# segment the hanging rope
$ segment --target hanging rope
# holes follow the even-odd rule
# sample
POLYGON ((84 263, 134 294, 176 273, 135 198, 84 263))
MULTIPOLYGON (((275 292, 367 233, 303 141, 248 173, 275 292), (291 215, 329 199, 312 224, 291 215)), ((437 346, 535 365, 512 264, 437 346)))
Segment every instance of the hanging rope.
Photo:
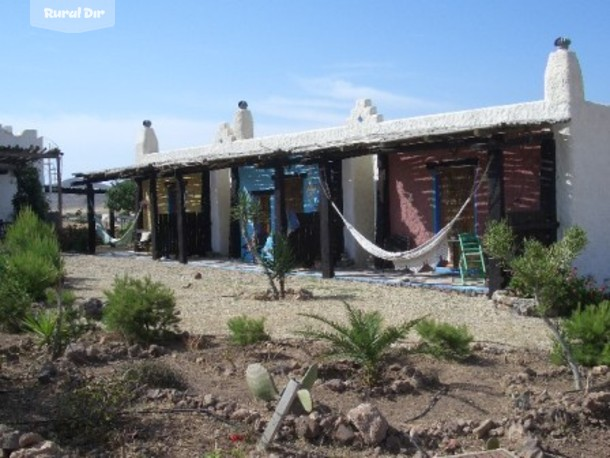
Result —
MULTIPOLYGON (((478 179, 478 172, 478 168, 470 194, 453 218, 438 232, 431 238, 414 249, 400 252, 390 252, 376 245, 359 232, 344 216, 332 200, 329 188, 325 178, 321 175, 320 182, 320 188, 336 212, 343 222, 346 228, 362 248, 369 253, 378 258, 393 262, 396 270, 407 268, 412 269, 420 269, 425 265, 434 265, 442 256, 446 256, 448 251, 448 237, 451 230, 471 201, 483 181, 478 179)), ((489 161, 483 175, 485 178, 489 165, 489 161)))
POLYGON ((104 228, 101 222, 97 216, 95 218, 95 224, 96 232, 102 241, 103 244, 113 246, 117 246, 126 245, 126 242, 131 242, 131 238, 134 229, 137 223, 139 217, 142 211, 141 205, 133 220, 128 227, 124 233, 120 238, 115 238, 110 235, 104 228))

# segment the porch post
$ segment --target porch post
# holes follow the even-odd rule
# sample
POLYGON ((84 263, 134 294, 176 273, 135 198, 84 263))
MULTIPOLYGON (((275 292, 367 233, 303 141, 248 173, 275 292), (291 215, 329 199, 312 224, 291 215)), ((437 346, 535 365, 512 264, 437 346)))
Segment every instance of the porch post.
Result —
POLYGON ((113 237, 115 237, 116 221, 116 217, 115 212, 113 209, 109 209, 109 234, 113 237))
MULTIPOLYGON (((376 191, 376 204, 375 241, 377 246, 383 247, 385 241, 389 234, 390 227, 389 220, 390 211, 389 204, 389 197, 388 168, 389 159, 387 154, 379 154, 377 157, 377 171, 378 179, 376 191)), ((374 264, 376 268, 381 269, 385 267, 386 263, 383 259, 375 257, 374 264)))
POLYGON ((89 181, 86 185, 87 213, 88 229, 88 254, 95 254, 96 250, 96 239, 95 216, 95 197, 93 186, 89 181))
MULTIPOLYGON (((329 201, 324 192, 320 192, 319 212, 320 218, 320 241, 321 263, 322 278, 332 278, 335 276, 334 267, 334 259, 332 247, 332 222, 331 213, 332 209, 329 201)), ((331 165, 327 160, 319 164, 319 172, 321 179, 323 185, 327 185, 328 191, 332 190, 332 186, 330 182, 332 176, 331 171, 331 165)))
POLYGON ((211 232, 212 223, 211 218, 211 207, 210 184, 210 169, 206 169, 201 172, 201 211, 202 217, 201 221, 202 227, 202 235, 203 239, 201 256, 212 251, 211 242, 212 235, 211 232))
MULTIPOLYGON (((241 245, 240 222, 231 218, 229 233, 229 258, 240 259, 241 257, 241 245)), ((231 167, 230 208, 231 212, 239 203, 239 191, 240 187, 239 178, 239 167, 231 167)))
POLYGON ((285 191, 284 168, 282 164, 274 168, 274 175, 273 179, 274 183, 274 212, 275 232, 279 234, 286 235, 287 225, 287 221, 285 199, 285 191))
MULTIPOLYGON (((488 153, 489 166, 487 175, 489 191, 488 210, 488 221, 499 221, 505 217, 505 206, 503 176, 504 169, 502 149, 494 145, 489 148, 488 153)), ((502 269, 497 261, 492 258, 487 258, 488 288, 488 295, 490 298, 496 290, 502 289, 505 285, 506 279, 502 269)))
POLYGON ((178 261, 186 265, 188 256, 187 251, 186 217, 185 200, 185 181, 182 172, 176 172, 176 179, 177 184, 176 189, 176 200, 177 210, 176 214, 178 245, 178 261))
MULTIPOLYGON (((137 187, 136 200, 135 204, 136 212, 140 209, 144 196, 142 178, 135 178, 135 180, 137 187)), ((137 221, 134 222, 135 226, 134 230, 132 234, 132 239, 134 251, 136 251, 137 247, 137 242, 136 235, 143 226, 143 215, 141 211, 137 217, 137 221)))
POLYGON ((556 184, 556 146, 554 138, 548 137, 542 139, 540 147, 541 164, 540 165, 540 208, 544 216, 545 222, 548 226, 545 232, 548 234, 544 237, 548 243, 553 243, 557 241, 557 225, 556 184))
POLYGON ((156 260, 160 258, 160 252, 158 240, 158 231, 159 227, 158 218, 158 206, 157 183, 157 175, 154 171, 149 178, 149 199, 150 197, 149 208, 151 221, 151 225, 150 229, 151 233, 151 239, 150 237, 152 259, 156 260))

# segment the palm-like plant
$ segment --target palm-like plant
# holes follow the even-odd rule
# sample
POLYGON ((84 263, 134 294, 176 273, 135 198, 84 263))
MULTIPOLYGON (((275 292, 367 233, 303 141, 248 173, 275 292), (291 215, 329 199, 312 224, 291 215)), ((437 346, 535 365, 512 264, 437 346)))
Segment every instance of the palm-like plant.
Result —
POLYGON ((332 330, 316 330, 308 329, 298 333, 310 338, 319 339, 330 343, 331 347, 326 355, 352 360, 361 366, 362 370, 364 383, 369 386, 375 385, 379 379, 379 375, 382 362, 391 345, 404 338, 409 332, 421 319, 416 319, 397 326, 388 326, 384 328, 382 315, 377 311, 367 312, 351 307, 348 303, 344 303, 346 308, 348 323, 344 324, 336 322, 317 314, 302 313, 301 315, 318 321, 328 326, 332 330))

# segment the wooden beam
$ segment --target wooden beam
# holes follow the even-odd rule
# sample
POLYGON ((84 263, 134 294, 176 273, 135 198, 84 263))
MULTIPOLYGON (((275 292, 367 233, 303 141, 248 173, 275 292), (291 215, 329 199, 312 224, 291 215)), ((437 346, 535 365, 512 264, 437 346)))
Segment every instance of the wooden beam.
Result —
POLYGON ((205 255, 212 251, 211 241, 212 235, 211 231, 212 227, 211 214, 211 201, 210 178, 210 169, 206 169, 201 172, 201 208, 203 232, 203 253, 199 253, 205 255))
MULTIPOLYGON (((376 203, 375 242, 377 246, 383 247, 385 240, 390 234, 390 226, 389 183, 388 178, 389 166, 389 159, 388 155, 379 155, 377 158, 377 172, 378 178, 376 192, 376 203)), ((374 263, 376 268, 384 268, 387 262, 379 258, 375 258, 374 263)))
MULTIPOLYGON (((137 178, 133 181, 135 181, 137 188, 135 200, 135 204, 136 212, 140 209, 144 199, 143 181, 141 178, 137 178)), ((143 227, 143 222, 144 216, 143 212, 137 213, 137 221, 135 221, 135 230, 133 233, 134 236, 132 240, 134 247, 134 251, 136 251, 138 241, 135 236, 143 227)))
POLYGON ((274 170, 273 180, 274 182, 274 213, 275 232, 286 236, 287 226, 287 221, 285 199, 285 191, 284 168, 283 166, 276 166, 274 170))
MULTIPOLYGON (((504 174, 504 159, 503 150, 496 148, 488 150, 488 159, 490 162, 487 174, 489 192, 488 209, 488 221, 499 221, 505 217, 505 209, 504 186, 503 182, 504 174)), ((487 258, 488 287, 488 294, 490 298, 495 291, 503 288, 506 283, 506 278, 503 270, 497 261, 492 258, 487 258)))
POLYGON ((87 208, 88 235, 88 254, 95 254, 96 250, 96 238, 95 215, 95 202, 93 188, 91 184, 86 184, 87 208))
POLYGON ((161 256, 159 240, 159 218, 158 205, 157 182, 157 178, 156 173, 152 173, 149 178, 149 208, 151 221, 151 225, 150 229, 151 233, 151 248, 152 260, 158 260, 161 256))
MULTIPOLYGON (((325 192, 321 192, 319 205, 320 223, 320 240, 322 278, 332 278, 335 276, 334 267, 334 259, 332 247, 332 208, 325 192)), ((327 161, 319 163, 319 172, 321 180, 323 186, 328 185, 327 188, 331 188, 329 181, 331 177, 331 164, 327 161)))
MULTIPOLYGON (((229 258, 240 259, 241 257, 241 244, 240 223, 232 218, 231 217, 229 236, 229 258)), ((239 190, 240 186, 239 179, 239 170, 236 166, 231 169, 230 207, 231 213, 235 207, 236 208, 239 203, 239 190)))
POLYGON ((177 184, 176 189, 176 220, 178 244, 178 261, 186 265, 188 256, 187 251, 186 213, 185 204, 185 181, 182 174, 176 174, 176 181, 177 184))

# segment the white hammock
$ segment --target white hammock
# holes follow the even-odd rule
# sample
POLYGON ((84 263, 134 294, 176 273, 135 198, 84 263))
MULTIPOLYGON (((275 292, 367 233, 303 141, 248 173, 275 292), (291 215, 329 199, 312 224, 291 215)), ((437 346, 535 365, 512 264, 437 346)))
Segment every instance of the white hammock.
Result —
POLYGON ((330 194, 325 183, 320 182, 321 188, 326 197, 345 225, 346 228, 360 246, 371 255, 381 259, 393 262, 395 270, 399 270, 407 268, 412 269, 419 270, 426 265, 431 266, 435 265, 441 258, 447 255, 448 251, 448 237, 450 232, 454 225, 459 219, 472 200, 482 181, 475 176, 473 187, 469 196, 452 219, 441 230, 428 240, 414 249, 400 252, 390 252, 376 245, 370 241, 362 234, 346 219, 335 204, 330 198, 330 194))
POLYGON ((103 244, 113 246, 121 245, 125 245, 127 241, 131 241, 130 239, 142 209, 140 208, 136 214, 133 220, 130 225, 124 233, 120 238, 115 238, 110 235, 104 228, 100 220, 95 216, 95 227, 97 235, 99 236, 103 244))

